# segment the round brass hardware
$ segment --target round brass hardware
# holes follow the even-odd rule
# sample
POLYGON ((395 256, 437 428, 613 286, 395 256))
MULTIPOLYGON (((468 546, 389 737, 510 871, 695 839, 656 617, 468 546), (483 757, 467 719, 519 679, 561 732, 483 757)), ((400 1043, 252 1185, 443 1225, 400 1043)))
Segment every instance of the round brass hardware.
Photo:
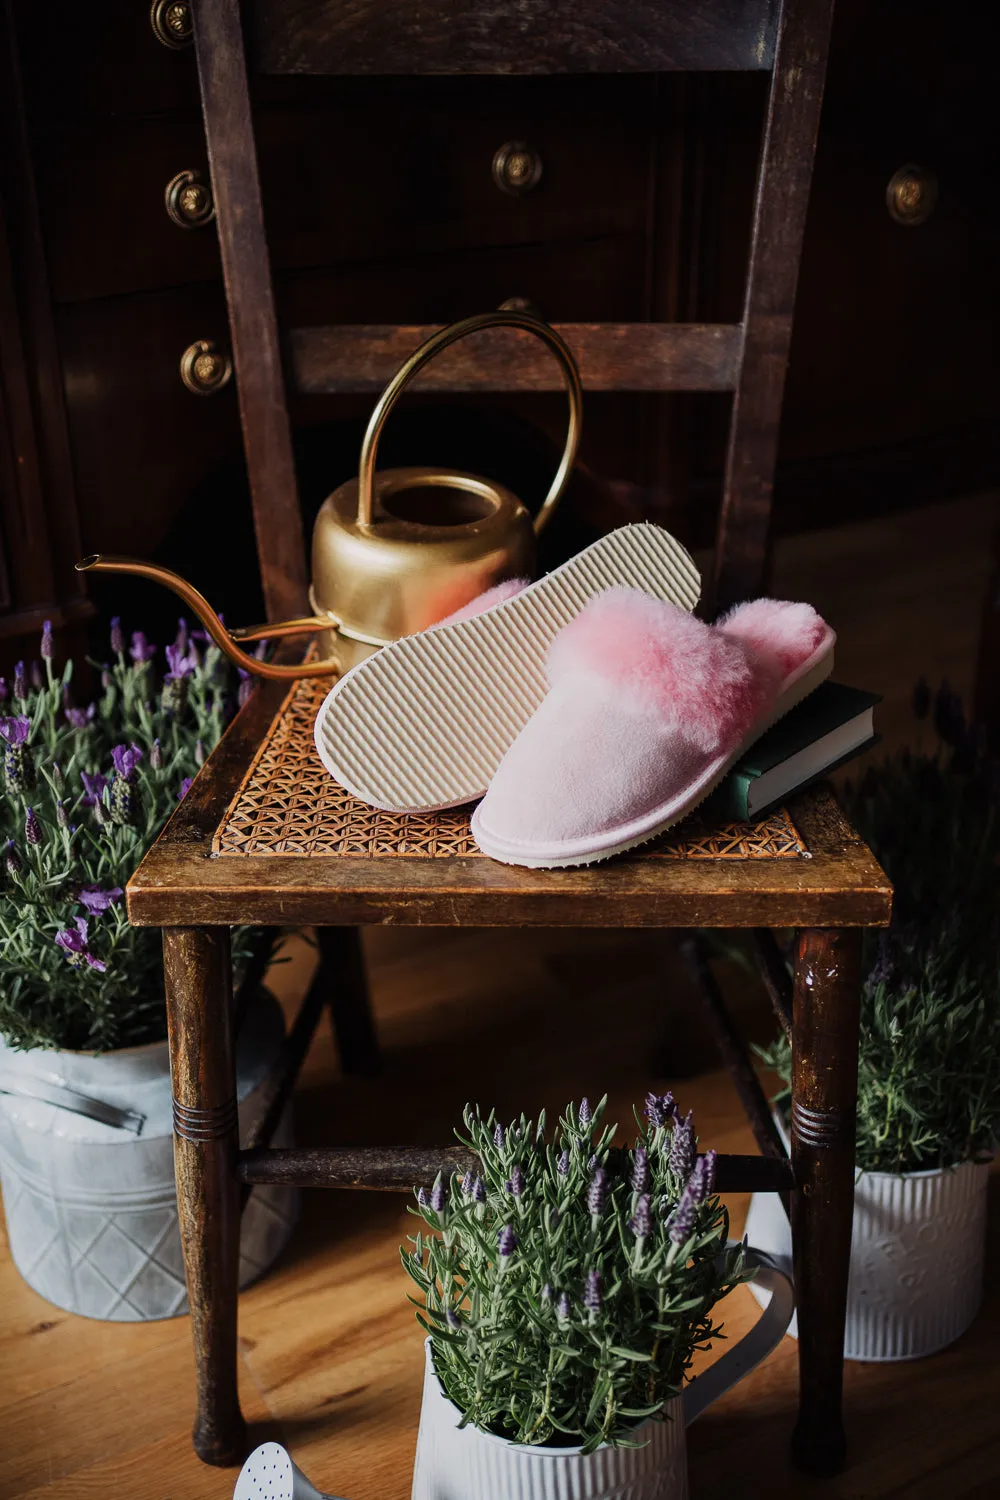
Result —
POLYGON ((193 170, 186 170, 175 175, 165 188, 165 205, 167 213, 173 223, 184 229, 194 229, 209 224, 215 217, 215 208, 210 186, 204 181, 200 172, 193 170))
POLYGON ((918 165, 910 163, 902 166, 892 175, 886 189, 886 204, 891 217, 897 222, 908 227, 915 227, 925 222, 932 212, 937 202, 939 186, 937 177, 933 172, 918 165))
POLYGON ((185 349, 180 362, 180 372, 182 380, 187 389, 197 395, 212 395, 219 391, 230 381, 232 374, 232 362, 228 352, 219 349, 212 340, 199 340, 185 349))
POLYGON ((155 36, 165 46, 174 50, 181 50, 189 46, 193 40, 193 25, 189 0, 154 0, 150 13, 150 23, 155 36))
POLYGON ((515 296, 507 299, 499 305, 498 310, 502 312, 518 312, 523 313, 540 321, 546 321, 538 305, 530 298, 519 296, 515 296))
POLYGON ((542 176, 543 164, 540 155, 525 142, 513 141, 503 144, 494 154, 492 165, 493 180, 498 188, 509 195, 516 196, 525 195, 536 187, 542 176))

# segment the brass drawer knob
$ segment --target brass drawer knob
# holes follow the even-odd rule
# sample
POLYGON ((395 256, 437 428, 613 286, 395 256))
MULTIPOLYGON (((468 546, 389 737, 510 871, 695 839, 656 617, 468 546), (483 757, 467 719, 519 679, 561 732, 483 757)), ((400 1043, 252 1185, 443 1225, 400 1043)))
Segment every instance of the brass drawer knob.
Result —
POLYGON ((174 50, 181 50, 189 46, 193 40, 193 24, 189 0, 154 0, 150 13, 150 23, 155 36, 165 46, 174 50))
POLYGON ((512 196, 522 196, 533 190, 541 179, 543 168, 541 157, 535 149, 520 140, 503 144, 494 154, 492 166, 493 181, 500 190, 512 196))
POLYGON ((932 212, 937 202, 939 188, 938 179, 933 172, 918 165, 910 163, 902 166, 892 175, 886 189, 886 203, 890 215, 896 222, 909 227, 915 227, 925 222, 932 212))
POLYGON ((201 173, 195 170, 186 170, 175 175, 165 188, 165 204, 167 213, 173 223, 184 229, 199 228, 211 222, 216 214, 210 185, 204 181, 201 173))
POLYGON ((180 363, 181 378, 188 390, 197 395, 213 395, 227 385, 232 376, 232 362, 228 353, 220 348, 212 340, 199 340, 189 346, 183 353, 180 363))

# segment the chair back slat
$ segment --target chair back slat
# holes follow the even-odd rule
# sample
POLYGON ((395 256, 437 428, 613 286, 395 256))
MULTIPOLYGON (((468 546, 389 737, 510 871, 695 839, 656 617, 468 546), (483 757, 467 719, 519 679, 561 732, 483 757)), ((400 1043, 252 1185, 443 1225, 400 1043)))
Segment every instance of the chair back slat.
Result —
MULTIPOLYGON (((742 328, 738 325, 674 324, 555 324, 576 355, 585 389, 592 391, 730 391, 736 387, 742 350, 742 328)), ((341 325, 293 330, 290 336, 290 371, 295 388, 306 394, 380 393, 411 353, 440 325, 341 325)), ((476 334, 451 347, 423 370, 414 383, 418 390, 443 392, 556 391, 564 389, 560 367, 543 346, 527 334, 505 330, 476 334)))
POLYGON ((339 75, 502 74, 766 70, 772 67, 778 0, 581 0, 461 0, 353 0, 254 0, 251 11, 255 59, 265 72, 339 75))

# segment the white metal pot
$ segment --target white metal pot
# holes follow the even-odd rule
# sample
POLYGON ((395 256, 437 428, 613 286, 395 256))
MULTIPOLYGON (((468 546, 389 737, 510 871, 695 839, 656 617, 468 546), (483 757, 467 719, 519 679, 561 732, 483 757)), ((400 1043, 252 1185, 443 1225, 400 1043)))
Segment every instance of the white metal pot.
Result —
MULTIPOLYGON (((982 1301, 989 1164, 966 1162, 954 1168, 902 1174, 862 1172, 857 1175, 845 1337, 845 1358, 862 1361, 900 1361, 931 1354, 956 1340, 972 1322, 982 1301)), ((749 1244, 771 1256, 791 1275, 792 1261, 791 1230, 779 1198, 754 1194, 744 1230, 749 1244)), ((776 1114, 776 1122, 787 1143, 785 1122, 776 1114)), ((793 1318, 788 1332, 797 1337, 797 1320, 793 1318)), ((763 1304, 767 1293, 750 1288, 763 1304)))
MULTIPOLYGON (((138 1135, 40 1098, 0 1091, 0 1178, 11 1254, 20 1273, 33 1289, 60 1308, 89 1317, 118 1321, 139 1321, 177 1316, 188 1310, 176 1205, 168 1050, 166 1041, 99 1055, 42 1049, 15 1051, 0 1043, 0 1071, 11 1088, 69 1098, 68 1090, 142 1118, 138 1135)), ((275 998, 263 989, 248 1011, 237 1045, 239 1121, 243 1135, 267 1107, 268 1083, 284 1039, 284 1019, 275 998)), ((293 1188, 258 1186, 248 1198, 241 1225, 240 1286, 246 1285, 262 1273, 285 1247, 298 1213, 298 1194, 293 1188)), ((291 1115, 287 1110, 273 1144, 291 1144, 291 1115)))
POLYGON ((757 1282, 768 1289, 768 1305, 751 1331, 665 1406, 665 1420, 650 1419, 635 1430, 636 1447, 601 1447, 586 1456, 577 1448, 546 1448, 515 1444, 470 1426, 460 1427, 461 1414, 445 1394, 436 1375, 429 1339, 425 1344, 425 1375, 411 1500, 566 1500, 688 1500, 685 1427, 776 1347, 788 1326, 794 1304, 790 1278, 759 1255, 757 1282))

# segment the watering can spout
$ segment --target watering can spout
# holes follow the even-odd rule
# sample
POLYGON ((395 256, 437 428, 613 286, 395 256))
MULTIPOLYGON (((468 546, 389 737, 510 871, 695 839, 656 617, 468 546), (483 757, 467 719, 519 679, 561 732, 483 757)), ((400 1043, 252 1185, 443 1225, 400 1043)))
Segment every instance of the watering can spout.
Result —
POLYGON ((334 615, 327 613, 229 631, 201 593, 179 575, 165 567, 135 559, 96 553, 86 556, 75 564, 77 572, 122 573, 148 578, 172 590, 200 620, 211 640, 239 667, 257 676, 277 680, 289 680, 336 675, 340 669, 339 663, 333 659, 292 664, 273 663, 259 660, 242 650, 242 643, 335 630, 339 622, 334 615))

